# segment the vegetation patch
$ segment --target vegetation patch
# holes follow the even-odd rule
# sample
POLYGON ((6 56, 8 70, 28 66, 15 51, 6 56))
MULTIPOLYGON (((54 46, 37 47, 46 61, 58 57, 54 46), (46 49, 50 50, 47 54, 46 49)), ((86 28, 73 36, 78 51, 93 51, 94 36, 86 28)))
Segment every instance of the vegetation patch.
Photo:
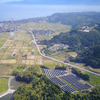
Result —
POLYGON ((89 77, 90 78, 88 74, 84 74, 79 70, 75 68, 72 68, 72 72, 84 80, 89 81, 89 77))
POLYGON ((98 76, 94 74, 86 72, 83 73, 86 74, 89 76, 89 81, 87 81, 88 83, 94 86, 100 85, 100 76, 98 76))
POLYGON ((53 62, 45 62, 44 65, 49 66, 47 65, 51 66, 56 64, 53 62))
MULTIPOLYGON (((27 71, 22 72, 16 71, 13 72, 13 75, 15 75, 17 81, 26 82, 26 83, 35 82, 38 80, 41 74, 41 70, 40 66, 32 66, 28 68, 27 71)), ((23 68, 23 67, 22 66, 22 68, 23 68)))
POLYGON ((8 88, 8 78, 0 78, 0 93, 1 93, 7 90, 8 88))
POLYGON ((68 54, 73 57, 76 57, 77 55, 77 53, 75 52, 69 52, 66 54, 68 54))

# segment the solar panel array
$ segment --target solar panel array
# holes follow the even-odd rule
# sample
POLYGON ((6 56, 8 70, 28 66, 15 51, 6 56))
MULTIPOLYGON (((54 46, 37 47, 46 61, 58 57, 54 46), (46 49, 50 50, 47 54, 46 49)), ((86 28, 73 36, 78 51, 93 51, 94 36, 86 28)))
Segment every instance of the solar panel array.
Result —
POLYGON ((62 70, 58 70, 52 69, 54 70, 44 69, 44 71, 47 77, 50 76, 55 76, 67 74, 67 72, 62 70))
POLYGON ((85 89, 91 88, 92 87, 88 84, 84 84, 85 89))
POLYGON ((49 79, 56 84, 60 84, 62 87, 61 88, 64 93, 66 91, 73 92, 76 90, 72 88, 72 87, 68 85, 64 82, 58 78, 57 77, 53 77, 49 79), (63 87, 63 85, 64 85, 64 86, 63 87))
POLYGON ((73 92, 76 90, 71 87, 72 86, 67 85, 60 88, 63 90, 64 93, 66 91, 73 92))
POLYGON ((56 84, 60 84, 62 87, 62 85, 66 85, 66 83, 61 80, 60 79, 56 77, 53 77, 49 79, 56 84))
POLYGON ((84 89, 88 89, 92 87, 91 86, 87 84, 83 84, 77 81, 81 80, 80 79, 80 78, 72 74, 65 76, 61 76, 61 78, 67 82, 80 91, 84 89))
MULTIPOLYGON (((83 84, 78 81, 82 79, 74 74, 68 74, 70 75, 61 76, 61 78, 67 82, 80 91, 82 90, 91 88, 92 87, 88 84, 83 84)), ((50 80, 56 84, 60 84, 62 86, 61 89, 65 92, 66 91, 73 92, 76 90, 74 89, 70 86, 68 85, 64 82, 58 78, 56 77, 51 77, 50 80)), ((44 71, 47 77, 52 76, 57 76, 67 74, 67 72, 62 70, 58 70, 52 69, 54 70, 44 69, 44 71)))

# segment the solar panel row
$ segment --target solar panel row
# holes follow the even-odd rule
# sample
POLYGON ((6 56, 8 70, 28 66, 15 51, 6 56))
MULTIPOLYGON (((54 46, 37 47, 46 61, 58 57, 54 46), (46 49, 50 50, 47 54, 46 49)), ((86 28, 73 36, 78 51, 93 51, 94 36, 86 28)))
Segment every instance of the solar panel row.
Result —
POLYGON ((67 85, 60 88, 63 90, 64 93, 66 91, 73 92, 76 90, 71 87, 72 86, 67 85))
POLYGON ((53 77, 49 79, 56 84, 60 84, 62 87, 61 86, 62 91, 63 91, 66 92, 64 91, 74 92, 76 90, 74 89, 70 86, 68 85, 64 82, 58 78, 57 77, 53 77), (63 86, 64 85, 66 86, 63 86))
POLYGON ((92 87, 88 84, 84 84, 85 89, 88 89, 92 87))
POLYGON ((47 77, 50 76, 55 76, 67 74, 67 72, 66 71, 58 70, 54 70, 44 69, 44 71, 47 77))
POLYGON ((62 87, 62 85, 66 85, 66 83, 61 80, 60 79, 56 77, 53 77, 49 79, 56 84, 60 84, 62 87))
POLYGON ((80 80, 82 79, 74 74, 73 74, 68 75, 72 78, 79 80, 80 80))
POLYGON ((79 90, 77 91, 80 91, 84 89, 85 89, 83 85, 84 84, 82 84, 78 82, 77 84, 70 84, 77 89, 79 90))
POLYGON ((66 76, 61 76, 61 78, 67 82, 80 91, 84 89, 88 89, 92 87, 91 86, 87 84, 83 84, 79 82, 78 83, 79 78, 71 74, 66 76))
POLYGON ((79 82, 75 79, 71 77, 69 76, 71 75, 66 75, 68 76, 61 76, 61 78, 71 84, 73 83, 77 83, 79 82))

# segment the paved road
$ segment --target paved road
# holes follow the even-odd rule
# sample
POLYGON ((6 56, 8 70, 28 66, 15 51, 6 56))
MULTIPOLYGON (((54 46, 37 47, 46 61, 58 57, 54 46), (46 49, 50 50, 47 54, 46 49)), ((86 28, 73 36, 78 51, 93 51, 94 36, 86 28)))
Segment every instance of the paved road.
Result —
POLYGON ((64 63, 64 62, 50 57, 46 56, 41 53, 39 48, 36 42, 34 35, 33 36, 32 31, 31 33, 33 38, 36 46, 38 50, 38 51, 40 54, 42 56, 51 60, 56 61, 62 63, 63 63, 72 67, 77 68, 84 71, 94 74, 100 76, 100 74, 98 74, 94 72, 87 70, 83 68, 81 68, 77 66, 67 63, 64 63))

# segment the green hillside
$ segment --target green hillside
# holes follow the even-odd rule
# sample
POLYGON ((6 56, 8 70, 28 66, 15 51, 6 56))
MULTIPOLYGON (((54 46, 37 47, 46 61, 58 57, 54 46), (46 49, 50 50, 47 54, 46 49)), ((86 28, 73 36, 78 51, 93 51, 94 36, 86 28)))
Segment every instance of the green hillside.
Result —
POLYGON ((69 45, 69 48, 67 48, 71 51, 76 51, 84 49, 86 47, 94 46, 100 44, 100 29, 99 31, 100 27, 100 26, 95 26, 97 27, 93 27, 95 28, 89 32, 83 32, 76 29, 72 30, 69 32, 64 33, 60 33, 60 34, 55 36, 50 40, 46 41, 48 40, 41 41, 41 43, 47 45, 49 47, 57 43, 60 43, 69 45))
POLYGON ((86 63, 86 65, 89 65, 94 68, 100 68, 100 45, 96 46, 90 47, 84 50, 79 53, 78 54, 78 55, 75 59, 71 58, 71 61, 79 62, 86 63))

